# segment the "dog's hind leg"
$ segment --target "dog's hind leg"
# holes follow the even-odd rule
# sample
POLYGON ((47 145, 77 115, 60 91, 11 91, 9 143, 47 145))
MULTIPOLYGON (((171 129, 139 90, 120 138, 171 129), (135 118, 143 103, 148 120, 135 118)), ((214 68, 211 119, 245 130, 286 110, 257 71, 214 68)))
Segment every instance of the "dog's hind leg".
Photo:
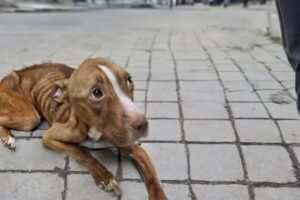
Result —
POLYGON ((9 130, 10 129, 29 131, 33 129, 38 125, 40 121, 40 117, 38 113, 32 104, 25 98, 13 92, 7 91, 0 91, 0 136, 3 143, 6 146, 10 149, 15 149, 16 145, 15 146, 15 141, 12 135, 9 130))

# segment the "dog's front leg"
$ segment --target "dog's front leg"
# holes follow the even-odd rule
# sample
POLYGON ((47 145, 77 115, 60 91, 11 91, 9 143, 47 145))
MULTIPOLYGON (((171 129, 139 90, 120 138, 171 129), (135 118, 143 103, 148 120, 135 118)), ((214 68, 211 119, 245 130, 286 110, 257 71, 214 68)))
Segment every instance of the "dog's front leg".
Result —
POLYGON ((86 168, 87 168, 93 177, 96 184, 102 189, 108 192, 112 192, 117 195, 121 194, 118 182, 115 179, 111 172, 110 172, 101 164, 88 152, 84 150, 74 143, 79 143, 83 135, 77 130, 72 128, 68 125, 56 123, 49 129, 43 134, 43 145, 53 150, 58 151, 64 153, 69 156, 75 160, 81 165, 86 168))
POLYGON ((136 144, 126 147, 120 148, 121 151, 131 157, 134 161, 139 171, 145 182, 147 190, 149 194, 149 200, 167 200, 167 198, 161 186, 160 182, 157 177, 156 172, 152 163, 148 155, 143 148, 136 144))

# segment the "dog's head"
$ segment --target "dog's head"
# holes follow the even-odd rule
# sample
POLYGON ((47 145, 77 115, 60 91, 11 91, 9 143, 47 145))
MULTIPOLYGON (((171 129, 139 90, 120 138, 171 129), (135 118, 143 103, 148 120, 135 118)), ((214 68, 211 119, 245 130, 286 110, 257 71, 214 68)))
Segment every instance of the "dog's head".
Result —
POLYGON ((113 144, 119 146, 126 146, 131 144, 141 137, 146 137, 148 130, 148 123, 144 115, 138 111, 137 107, 133 104, 133 95, 134 85, 132 80, 130 74, 113 62, 107 59, 101 58, 97 58, 93 59, 87 59, 73 72, 67 84, 66 89, 68 101, 74 109, 77 116, 87 124, 90 126, 88 127, 101 133, 104 139, 113 144))

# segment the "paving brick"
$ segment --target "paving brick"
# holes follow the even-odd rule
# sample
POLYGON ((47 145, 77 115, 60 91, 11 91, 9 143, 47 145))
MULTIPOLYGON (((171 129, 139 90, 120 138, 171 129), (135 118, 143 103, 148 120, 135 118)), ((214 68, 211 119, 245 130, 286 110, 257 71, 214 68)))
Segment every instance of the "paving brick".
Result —
POLYGON ((245 81, 244 75, 240 72, 220 72, 219 75, 220 75, 220 79, 223 81, 245 81))
POLYGON ((217 81, 180 81, 180 90, 183 91, 199 91, 204 92, 204 91, 208 92, 223 91, 223 89, 219 82, 217 81))
POLYGON ((153 120, 149 120, 149 132, 148 137, 142 140, 154 140, 165 141, 163 140, 170 141, 180 141, 181 139, 181 133, 180 122, 177 120, 162 120, 157 119, 153 120))
POLYGON ((291 71, 286 71, 288 72, 270 72, 280 81, 295 81, 295 73, 291 71))
POLYGON ((224 106, 224 104, 218 103, 210 103, 188 102, 184 102, 182 103, 183 113, 184 117, 188 119, 228 119, 228 115, 226 110, 224 106))
POLYGON ((227 98, 229 101, 244 102, 258 102, 260 101, 256 94, 254 93, 256 92, 248 91, 227 91, 226 94, 227 98))
POLYGON ((255 188, 255 192, 256 200, 283 200, 281 199, 290 200, 298 200, 300 195, 300 191, 299 188, 271 188, 265 187, 267 188, 255 188))
POLYGON ((291 161, 288 154, 284 148, 279 146, 242 146, 242 148, 244 155, 248 171, 249 179, 253 181, 268 182, 280 182, 278 183, 287 182, 292 182, 296 180, 294 175, 291 161))
POLYGON ((148 86, 149 91, 156 90, 160 91, 165 90, 172 90, 172 91, 176 90, 176 83, 172 81, 173 82, 162 82, 150 81, 149 84, 149 88, 148 86))
POLYGON ((268 142, 272 143, 277 142, 281 142, 281 140, 279 132, 275 124, 272 120, 236 120, 235 123, 236 128, 241 142, 268 142))
POLYGON ((234 181, 238 179, 240 180, 243 179, 243 171, 241 161, 239 156, 237 147, 234 145, 208 145, 193 144, 189 145, 191 168, 191 174, 192 178, 197 180, 220 181, 234 181))
POLYGON ((68 175, 68 189, 66 195, 66 200, 76 200, 91 199, 116 200, 117 198, 110 193, 106 192, 98 187, 96 185, 91 175, 87 174, 71 174, 73 175, 68 175))
POLYGON ((275 79, 269 74, 271 73, 265 72, 260 72, 254 71, 252 72, 245 72, 245 76, 247 77, 249 81, 275 81, 275 79))
POLYGON ((177 93, 174 89, 174 91, 168 90, 164 91, 152 90, 154 91, 149 91, 147 96, 147 100, 150 101, 176 101, 178 100, 177 93))
MULTIPOLYGON (((117 173, 118 163, 118 158, 117 153, 115 149, 111 149, 113 150, 104 150, 94 151, 90 153, 104 166, 113 174, 115 175, 117 173)), ((69 161, 69 170, 72 171, 83 171, 87 172, 87 169, 86 169, 78 164, 74 159, 70 158, 69 161)))
POLYGON ((157 172, 159 178, 163 180, 185 180, 187 177, 187 164, 185 150, 184 146, 185 145, 181 144, 153 143, 146 143, 142 145, 146 150, 149 154, 151 159, 153 162, 157 172))
POLYGON ((134 101, 145 101, 146 92, 144 91, 135 91, 134 94, 134 101))
POLYGON ((179 118, 179 111, 178 104, 174 103, 147 103, 147 117, 154 118, 179 118))
POLYGON ((294 150, 297 157, 299 164, 300 162, 300 147, 295 147, 294 150))
POLYGON ((300 121, 296 120, 280 120, 278 121, 277 121, 282 132, 283 137, 287 143, 300 143, 300 132, 299 134, 300 126, 300 121))
POLYGON ((235 137, 233 127, 232 129, 231 123, 230 121, 216 120, 217 121, 211 120, 185 120, 184 123, 184 127, 186 136, 186 140, 191 141, 196 141, 217 142, 230 142, 235 141, 235 137))
POLYGON ((62 199, 62 193, 64 190, 64 182, 62 178, 57 175, 59 174, 43 173, 2 173, 0 176, 1 200, 22 200, 26 199, 35 200, 41 200, 41 199, 45 200, 62 199))
POLYGON ((195 194, 198 199, 213 200, 222 200, 226 199, 235 200, 248 200, 249 196, 248 191, 246 186, 236 185, 193 185, 193 188, 195 192, 195 194))
POLYGON ((232 110, 234 118, 267 118, 269 117, 268 114, 265 109, 261 103, 230 103, 230 106, 232 110))
POLYGON ((147 86, 147 82, 145 81, 134 81, 134 86, 136 90, 146 90, 147 86))
POLYGON ((190 80, 207 81, 213 81, 218 80, 217 74, 213 71, 201 71, 203 72, 198 72, 182 73, 178 73, 178 76, 180 80, 190 80))
POLYGON ((209 92, 191 91, 186 91, 182 90, 180 91, 181 101, 186 102, 194 102, 192 101, 199 102, 210 102, 208 103, 214 102, 225 103, 225 97, 223 92, 209 92))
POLYGON ((257 90, 271 89, 272 90, 279 90, 283 89, 281 85, 278 82, 274 81, 253 81, 252 83, 254 88, 257 90))
POLYGON ((272 117, 278 119, 299 119, 299 115, 297 110, 296 103, 288 104, 281 104, 269 103, 265 103, 265 105, 269 111, 272 117))
MULTIPOLYGON (((121 183, 121 184, 123 191, 122 200, 135 200, 148 199, 148 194, 145 187, 144 183, 130 182, 126 181, 121 183), (136 195, 131 195, 134 194, 136 195)), ((163 184, 163 187, 168 198, 174 200, 183 200, 183 199, 187 200, 191 199, 189 195, 188 187, 187 185, 167 184, 163 184)))
POLYGON ((0 168, 3 170, 54 170, 55 168, 59 168, 63 169, 65 165, 65 157, 64 155, 45 148, 43 147, 41 139, 29 139, 31 140, 17 139, 16 142, 17 146, 15 151, 11 151, 8 149, 1 146, 0 157, 2 158, 0 161, 0 168))
POLYGON ((224 86, 226 90, 231 91, 251 91, 253 90, 251 86, 248 82, 244 81, 223 81, 224 86))

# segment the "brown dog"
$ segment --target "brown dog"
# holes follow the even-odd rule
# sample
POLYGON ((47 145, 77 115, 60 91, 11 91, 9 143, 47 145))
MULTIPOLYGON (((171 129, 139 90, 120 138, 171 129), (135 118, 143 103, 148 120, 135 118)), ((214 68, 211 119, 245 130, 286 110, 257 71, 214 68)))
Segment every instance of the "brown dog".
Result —
POLYGON ((15 140, 8 129, 25 130, 32 130, 39 124, 42 118, 46 120, 51 127, 43 135, 43 145, 49 148, 65 153, 89 170, 94 179, 96 184, 105 190, 120 194, 119 185, 111 173, 88 152, 82 149, 78 144, 90 137, 97 140, 102 136, 104 140, 116 146, 123 152, 133 159, 145 182, 151 200, 163 200, 167 199, 157 177, 153 166, 146 152, 138 145, 134 143, 138 138, 146 136, 148 128, 148 123, 144 115, 138 112, 132 101, 134 86, 130 75, 123 69, 108 59, 98 58, 86 60, 76 69, 60 64, 46 64, 36 65, 13 72, 4 78, 0 83, 0 135, 4 144, 11 149, 15 149, 15 140))

